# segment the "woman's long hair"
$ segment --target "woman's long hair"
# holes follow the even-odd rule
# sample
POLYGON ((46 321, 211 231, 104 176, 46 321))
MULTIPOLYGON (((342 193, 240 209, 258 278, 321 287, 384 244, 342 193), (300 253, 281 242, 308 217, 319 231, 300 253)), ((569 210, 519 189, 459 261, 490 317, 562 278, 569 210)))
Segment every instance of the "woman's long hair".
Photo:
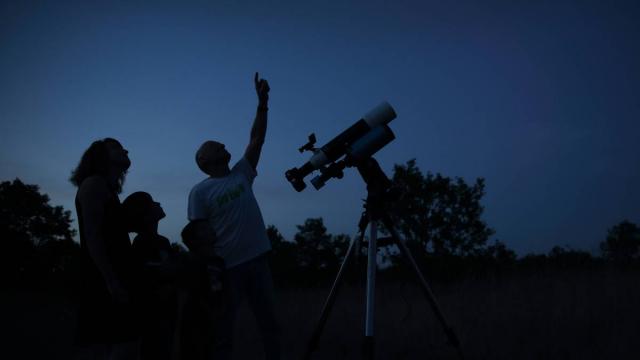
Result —
MULTIPOLYGON (((72 172, 72 174, 69 180, 74 186, 79 187, 86 178, 97 175, 107 178, 110 163, 109 152, 107 146, 110 142, 122 146, 118 141, 112 138, 105 138, 101 140, 94 141, 84 153, 77 167, 72 172)), ((126 170, 119 175, 115 190, 118 195, 122 191, 122 187, 124 183, 126 174, 126 170)))

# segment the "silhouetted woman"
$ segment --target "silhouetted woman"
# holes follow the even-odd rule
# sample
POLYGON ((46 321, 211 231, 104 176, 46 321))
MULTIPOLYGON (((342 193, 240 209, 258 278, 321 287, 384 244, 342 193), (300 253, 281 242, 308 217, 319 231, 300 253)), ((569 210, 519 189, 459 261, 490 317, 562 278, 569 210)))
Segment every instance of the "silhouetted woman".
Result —
POLYGON ((75 200, 82 253, 81 280, 76 337, 79 355, 99 359, 135 359, 137 355, 137 338, 136 323, 130 300, 135 271, 132 260, 131 244, 123 221, 120 201, 118 195, 121 191, 127 170, 130 165, 128 153, 116 139, 106 138, 92 143, 83 155, 78 166, 73 172, 70 180, 78 189, 75 200))

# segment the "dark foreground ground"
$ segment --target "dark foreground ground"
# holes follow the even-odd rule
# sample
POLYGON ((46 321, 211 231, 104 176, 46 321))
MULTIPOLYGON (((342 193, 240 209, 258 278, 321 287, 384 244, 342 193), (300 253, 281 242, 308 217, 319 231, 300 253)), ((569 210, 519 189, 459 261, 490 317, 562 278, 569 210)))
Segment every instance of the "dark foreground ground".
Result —
MULTIPOLYGON (((463 279, 454 282, 432 284, 442 309, 459 336, 466 359, 640 359, 640 272, 609 269, 587 270, 570 269, 463 279)), ((72 354, 71 342, 74 329, 74 312, 65 296, 52 291, 4 290, 0 292, 0 359, 70 359, 72 354)), ((445 335, 422 294, 411 278, 392 280, 381 276, 378 284, 376 330, 376 359, 456 359, 456 354, 446 343, 445 335)), ((322 338, 315 359, 360 359, 364 310, 364 290, 358 282, 344 285, 322 338)), ((299 359, 311 334, 327 292, 325 287, 278 290, 280 316, 283 324, 286 359, 299 359)), ((261 343, 250 313, 246 308, 240 314, 237 332, 239 359, 261 359, 261 343)))

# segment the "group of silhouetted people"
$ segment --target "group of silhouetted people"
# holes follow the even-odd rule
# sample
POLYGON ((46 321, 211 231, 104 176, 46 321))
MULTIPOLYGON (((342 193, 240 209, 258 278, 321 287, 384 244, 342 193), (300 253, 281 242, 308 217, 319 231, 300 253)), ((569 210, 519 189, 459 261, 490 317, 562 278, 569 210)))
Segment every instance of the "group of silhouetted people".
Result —
POLYGON ((189 252, 178 251, 167 238, 158 233, 158 222, 166 216, 159 203, 148 193, 141 191, 133 193, 121 202, 119 197, 130 162, 127 150, 115 139, 107 138, 93 142, 83 155, 70 180, 78 188, 75 200, 82 252, 76 338, 78 358, 105 359, 231 359, 233 355, 233 338, 235 318, 239 305, 246 300, 255 315, 261 335, 266 359, 280 359, 280 330, 276 316, 273 284, 266 256, 270 247, 261 213, 252 190, 256 169, 266 134, 269 86, 256 72, 254 82, 259 102, 248 145, 243 156, 233 167, 229 167, 230 156, 222 143, 207 140, 196 152, 196 164, 208 177, 195 185, 188 195, 188 221, 180 235, 189 252), (132 243, 129 233, 136 233, 132 243))

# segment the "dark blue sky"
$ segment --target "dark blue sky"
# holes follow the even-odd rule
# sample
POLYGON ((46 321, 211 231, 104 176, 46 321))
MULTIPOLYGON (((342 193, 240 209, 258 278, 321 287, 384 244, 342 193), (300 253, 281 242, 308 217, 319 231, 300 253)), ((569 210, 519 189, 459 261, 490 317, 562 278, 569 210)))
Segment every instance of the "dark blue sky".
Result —
POLYGON ((393 165, 416 157, 420 169, 466 179, 486 178, 485 219, 496 231, 496 237, 520 253, 548 251, 555 244, 594 251, 609 227, 624 219, 640 223, 640 154, 637 143, 640 127, 640 11, 634 2, 500 1, 481 2, 375 1, 205 1, 195 2, 121 1, 3 1, 0 10, 0 180, 17 178, 40 185, 55 203, 72 210, 75 190, 66 179, 91 141, 107 136, 118 138, 130 152, 133 164, 122 196, 145 189, 164 205, 167 215, 159 230, 175 241, 185 221, 188 189, 204 177, 195 166, 194 152, 205 139, 224 141, 236 161, 246 146, 257 102, 251 78, 257 70, 272 84, 269 127, 254 189, 267 223, 276 225, 289 239, 307 217, 323 217, 330 232, 354 234, 365 190, 354 170, 318 192, 311 188, 297 194, 284 179, 284 171, 307 160, 296 151, 312 131, 323 144, 384 99, 397 109, 398 117, 391 125, 397 138, 376 156, 390 176, 393 165))

